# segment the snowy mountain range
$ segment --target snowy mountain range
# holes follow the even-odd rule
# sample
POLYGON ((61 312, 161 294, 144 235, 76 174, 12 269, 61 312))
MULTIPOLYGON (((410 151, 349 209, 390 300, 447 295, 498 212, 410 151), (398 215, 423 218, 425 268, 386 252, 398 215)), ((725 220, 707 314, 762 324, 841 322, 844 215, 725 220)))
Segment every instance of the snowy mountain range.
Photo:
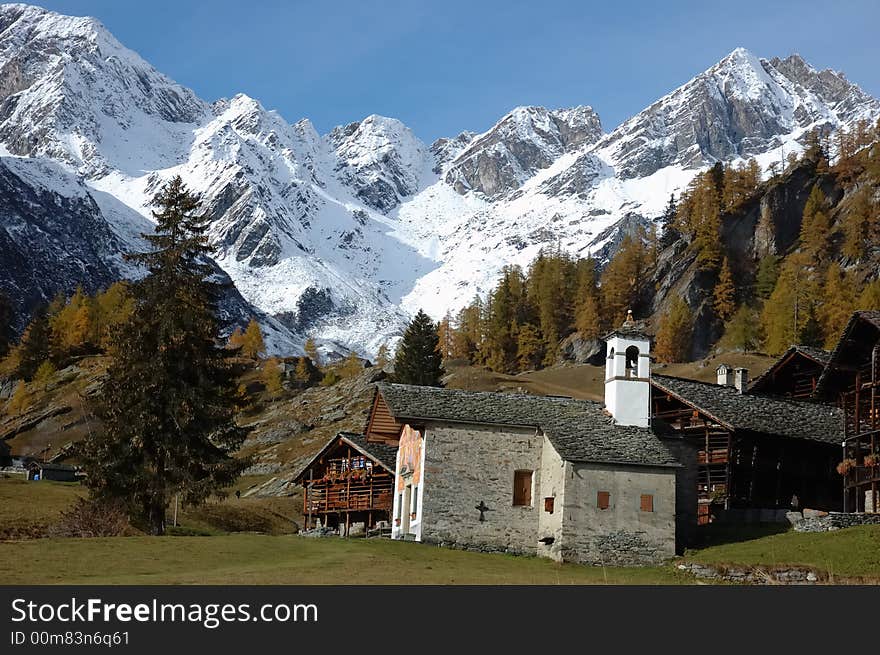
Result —
POLYGON ((621 230, 659 215, 670 194, 681 190, 703 166, 755 157, 764 166, 802 148, 805 133, 819 125, 832 129, 880 116, 880 103, 836 71, 817 71, 796 55, 766 61, 740 48, 607 134, 593 108, 517 107, 482 134, 468 132, 427 145, 399 120, 373 115, 320 136, 307 118, 292 124, 244 94, 210 103, 174 82, 122 45, 95 19, 62 16, 33 6, 0 4, 0 288, 12 296, 24 314, 42 300, 78 284, 96 289, 115 277, 135 275, 120 258, 123 251, 140 248, 138 234, 150 228, 149 199, 163 182, 178 174, 201 198, 212 219, 211 238, 217 249, 215 260, 269 330, 273 351, 296 351, 306 334, 316 336, 328 351, 350 348, 370 355, 400 331, 408 316, 421 307, 437 318, 489 290, 504 264, 527 265, 542 247, 557 246, 577 255, 607 251, 621 230))

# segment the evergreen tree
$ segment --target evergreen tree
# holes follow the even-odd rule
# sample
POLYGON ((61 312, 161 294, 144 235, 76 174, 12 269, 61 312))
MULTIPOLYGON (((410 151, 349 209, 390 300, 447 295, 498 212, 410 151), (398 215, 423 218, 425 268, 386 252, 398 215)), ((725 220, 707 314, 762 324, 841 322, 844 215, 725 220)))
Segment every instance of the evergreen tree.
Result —
POLYGON ((128 503, 130 510, 154 534, 164 534, 167 502, 177 493, 185 504, 198 504, 233 483, 249 461, 232 457, 247 432, 235 424, 234 415, 241 398, 224 350, 217 345, 218 327, 215 312, 217 288, 208 281, 213 269, 203 261, 211 251, 206 239, 207 217, 199 212, 199 202, 178 177, 163 186, 153 199, 156 233, 143 235, 152 250, 129 257, 147 268, 148 275, 133 285, 134 310, 128 322, 117 333, 114 344, 116 355, 108 371, 99 401, 98 413, 106 429, 85 439, 83 454, 89 488, 96 499, 112 499, 128 503))
POLYGON ((727 257, 724 257, 718 281, 714 289, 714 301, 713 306, 716 314, 721 321, 726 322, 732 317, 736 309, 735 299, 736 293, 736 288, 734 284, 732 275, 727 257))
POLYGON ((672 302, 667 312, 662 315, 660 319, 656 336, 655 353, 659 360, 665 362, 678 362, 687 361, 691 348, 693 317, 691 310, 683 298, 676 297, 672 302))
POLYGON ((441 379, 444 373, 441 354, 438 349, 438 326, 420 309, 407 328, 397 350, 394 367, 394 381, 400 383, 427 386, 441 386, 441 379))
POLYGON ((661 228, 661 235, 659 244, 661 248, 665 248, 679 240, 682 236, 676 227, 677 208, 674 194, 671 194, 668 202, 660 219, 661 228))
POLYGON ((760 260, 756 276, 755 288, 757 296, 762 299, 766 299, 770 297, 776 285, 779 275, 779 258, 775 255, 768 255, 760 260))
POLYGON ((243 335, 242 350, 242 354, 246 357, 257 359, 265 354, 266 348, 261 329, 257 321, 252 318, 249 322, 247 327, 243 335))

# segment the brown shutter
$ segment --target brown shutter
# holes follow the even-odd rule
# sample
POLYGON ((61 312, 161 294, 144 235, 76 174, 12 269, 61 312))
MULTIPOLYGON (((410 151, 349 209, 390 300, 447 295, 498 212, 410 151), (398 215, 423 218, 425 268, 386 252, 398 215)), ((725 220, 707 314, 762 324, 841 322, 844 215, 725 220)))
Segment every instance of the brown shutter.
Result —
POLYGON ((513 504, 517 506, 526 506, 531 505, 531 495, 532 471, 515 471, 514 478, 514 493, 513 504))
POLYGON ((641 511, 648 512, 653 512, 653 495, 642 494, 640 498, 641 498, 641 511))
POLYGON ((606 491, 599 491, 597 495, 597 507, 600 509, 608 509, 610 506, 610 493, 606 491))

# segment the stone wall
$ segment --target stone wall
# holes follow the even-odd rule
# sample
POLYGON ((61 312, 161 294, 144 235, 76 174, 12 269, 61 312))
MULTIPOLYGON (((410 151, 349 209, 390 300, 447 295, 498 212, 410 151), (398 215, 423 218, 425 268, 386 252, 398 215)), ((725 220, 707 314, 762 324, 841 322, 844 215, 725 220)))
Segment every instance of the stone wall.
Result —
POLYGON ((535 499, 536 508, 539 512, 538 531, 537 539, 547 539, 547 541, 537 541, 538 554, 559 561, 563 560, 563 521, 565 506, 565 485, 571 465, 564 462, 545 436, 542 452, 541 479, 541 495, 535 499), (552 513, 547 511, 545 504, 546 498, 552 498, 552 513), (552 543, 546 543, 552 538, 552 543))
POLYGON ((831 512, 823 516, 808 516, 794 523, 794 530, 800 532, 827 532, 862 525, 880 525, 880 514, 848 513, 831 512))
POLYGON ((604 565, 642 565, 657 564, 675 555, 675 501, 676 469, 670 468, 576 463, 568 465, 565 492, 565 512, 563 528, 563 556, 565 560, 604 565), (608 509, 599 509, 597 499, 598 491, 610 492, 610 505, 608 509), (642 511, 640 502, 643 494, 653 495, 653 511, 642 511))
POLYGON ((533 555, 537 553, 539 514, 543 509, 543 494, 541 490, 541 473, 544 436, 533 429, 498 428, 437 423, 426 426, 423 480, 424 487, 421 541, 450 547, 533 555), (518 470, 533 470, 532 488, 533 500, 531 506, 513 506, 514 472, 518 470), (484 521, 479 521, 480 513, 476 508, 481 502, 490 509, 483 513, 484 521))

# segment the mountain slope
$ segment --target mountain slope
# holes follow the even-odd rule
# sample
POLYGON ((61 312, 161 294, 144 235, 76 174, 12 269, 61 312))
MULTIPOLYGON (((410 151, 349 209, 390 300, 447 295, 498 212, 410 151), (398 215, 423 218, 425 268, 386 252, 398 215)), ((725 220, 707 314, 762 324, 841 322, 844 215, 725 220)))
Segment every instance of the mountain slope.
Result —
MULTIPOLYGON (((306 118, 292 124, 244 94, 208 103, 162 74, 120 43, 95 19, 66 17, 26 5, 1 5, 0 18, 0 149, 12 159, 53 162, 87 190, 96 207, 90 210, 109 233, 83 231, 81 237, 90 262, 108 276, 129 274, 118 266, 118 247, 150 221, 148 201, 163 182, 178 174, 201 197, 212 220, 210 237, 217 250, 216 260, 248 302, 283 324, 291 344, 315 335, 329 351, 351 347, 369 355, 399 334, 408 316, 421 306, 437 318, 490 289, 504 264, 527 266, 541 248, 560 248, 577 255, 610 253, 622 232, 658 216, 671 193, 680 191, 703 165, 755 156, 765 166, 800 147, 807 130, 821 125, 831 129, 880 115, 880 104, 838 73, 813 69, 798 56, 763 61, 740 49, 605 135, 593 108, 553 109, 519 106, 482 134, 467 132, 426 145, 398 120, 372 115, 320 136, 306 118)), ((40 295, 37 286, 0 277, 0 283, 18 297, 40 295)), ((33 244, 45 261, 63 261, 65 253, 33 244)), ((21 253, 24 241, 7 238, 4 252, 21 253)), ((60 266, 57 272, 75 286, 78 273, 60 266)))

